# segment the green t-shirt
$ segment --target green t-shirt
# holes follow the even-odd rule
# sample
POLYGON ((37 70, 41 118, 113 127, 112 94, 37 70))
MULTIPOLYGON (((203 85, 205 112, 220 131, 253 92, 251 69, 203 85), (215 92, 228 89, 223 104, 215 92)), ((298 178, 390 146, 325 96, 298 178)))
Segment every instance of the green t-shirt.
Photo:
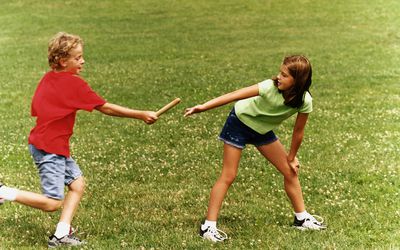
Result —
POLYGON ((312 112, 312 98, 309 92, 306 92, 304 96, 304 103, 299 109, 293 108, 284 104, 284 99, 281 93, 278 92, 278 88, 274 85, 273 81, 270 79, 259 83, 259 95, 254 97, 241 100, 235 104, 235 112, 238 118, 245 124, 260 134, 264 134, 277 127, 285 120, 297 112, 302 113, 308 113, 312 112))

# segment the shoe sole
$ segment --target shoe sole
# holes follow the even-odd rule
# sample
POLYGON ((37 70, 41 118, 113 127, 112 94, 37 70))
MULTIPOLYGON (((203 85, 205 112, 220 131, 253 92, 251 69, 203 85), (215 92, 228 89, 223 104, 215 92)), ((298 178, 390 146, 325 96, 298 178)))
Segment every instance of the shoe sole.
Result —
POLYGON ((295 228, 301 231, 305 231, 309 230, 318 231, 324 230, 327 228, 325 227, 321 227, 317 229, 318 228, 308 228, 300 226, 292 226, 295 228))
POLYGON ((225 240, 219 241, 213 241, 212 239, 206 238, 200 235, 198 236, 204 240, 214 243, 224 242, 227 241, 228 238, 223 239, 225 240))

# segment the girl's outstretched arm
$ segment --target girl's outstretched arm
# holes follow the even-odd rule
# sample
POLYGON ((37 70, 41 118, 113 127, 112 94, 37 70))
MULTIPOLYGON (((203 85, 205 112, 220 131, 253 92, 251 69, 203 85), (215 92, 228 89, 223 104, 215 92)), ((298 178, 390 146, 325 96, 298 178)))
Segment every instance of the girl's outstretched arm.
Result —
POLYGON ((152 124, 157 121, 158 118, 155 112, 151 111, 148 111, 136 110, 120 106, 115 104, 109 103, 105 103, 104 105, 96 107, 97 110, 107 115, 120 117, 124 117, 138 119, 142 120, 146 123, 148 124, 152 124))
POLYGON ((297 174, 298 173, 299 163, 297 159, 296 155, 301 144, 303 139, 305 126, 307 122, 308 118, 308 113, 298 113, 294 127, 292 137, 291 145, 287 160, 288 160, 289 165, 293 171, 297 174))
POLYGON ((251 86, 247 87, 228 93, 213 99, 203 104, 194 106, 195 107, 187 108, 184 115, 185 117, 191 115, 195 113, 198 113, 211 109, 227 104, 233 101, 244 99, 255 96, 259 95, 259 89, 258 84, 256 84, 251 86))

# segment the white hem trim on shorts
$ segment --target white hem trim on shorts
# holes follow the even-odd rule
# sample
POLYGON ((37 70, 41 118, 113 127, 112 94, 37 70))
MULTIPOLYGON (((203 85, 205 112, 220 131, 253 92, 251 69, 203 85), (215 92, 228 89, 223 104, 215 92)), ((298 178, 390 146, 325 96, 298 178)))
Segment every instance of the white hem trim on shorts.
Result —
POLYGON ((246 146, 241 146, 226 140, 220 137, 217 138, 225 143, 235 147, 243 150, 245 147, 246 146))

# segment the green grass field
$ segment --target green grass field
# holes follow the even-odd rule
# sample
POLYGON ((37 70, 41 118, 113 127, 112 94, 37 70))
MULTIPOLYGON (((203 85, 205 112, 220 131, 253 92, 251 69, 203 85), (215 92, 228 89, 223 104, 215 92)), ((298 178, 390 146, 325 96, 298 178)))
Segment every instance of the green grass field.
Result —
MULTIPOLYGON (((308 0, 224 1, 108 1, 102 0, 79 1, 18 0, 0 2, 0 141, 0 182, 29 191, 40 192, 39 177, 27 149, 27 137, 35 121, 30 116, 30 101, 39 80, 47 69, 47 41, 59 30, 81 35, 85 42, 86 68, 82 75, 98 93, 110 102, 138 109, 157 110, 175 97, 182 97, 182 103, 150 127, 141 121, 107 117, 97 112, 79 112, 72 144, 73 155, 86 175, 87 190, 74 221, 79 236, 88 241, 87 249, 366 249, 400 249, 400 243, 400 15, 400 2, 395 0, 349 1, 308 0), (313 64, 313 84, 311 90, 314 100, 314 109, 306 129, 306 135, 299 153, 302 168, 300 177, 308 210, 324 217, 330 228, 322 232, 299 232, 289 226, 293 218, 291 206, 283 190, 282 177, 253 147, 248 147, 244 152, 238 176, 223 204, 218 226, 232 238, 226 243, 215 245, 198 238, 197 232, 200 221, 204 219, 210 190, 221 170, 222 144, 216 138, 233 104, 187 118, 182 115, 184 109, 230 91, 259 82, 276 74, 284 55, 300 53, 307 55, 313 64)), ((53 233, 60 213, 46 213, 15 204, 7 203, 0 207, 0 249, 46 249, 48 236, 53 233)), ((293 118, 275 131, 285 145, 289 147, 293 118)))

